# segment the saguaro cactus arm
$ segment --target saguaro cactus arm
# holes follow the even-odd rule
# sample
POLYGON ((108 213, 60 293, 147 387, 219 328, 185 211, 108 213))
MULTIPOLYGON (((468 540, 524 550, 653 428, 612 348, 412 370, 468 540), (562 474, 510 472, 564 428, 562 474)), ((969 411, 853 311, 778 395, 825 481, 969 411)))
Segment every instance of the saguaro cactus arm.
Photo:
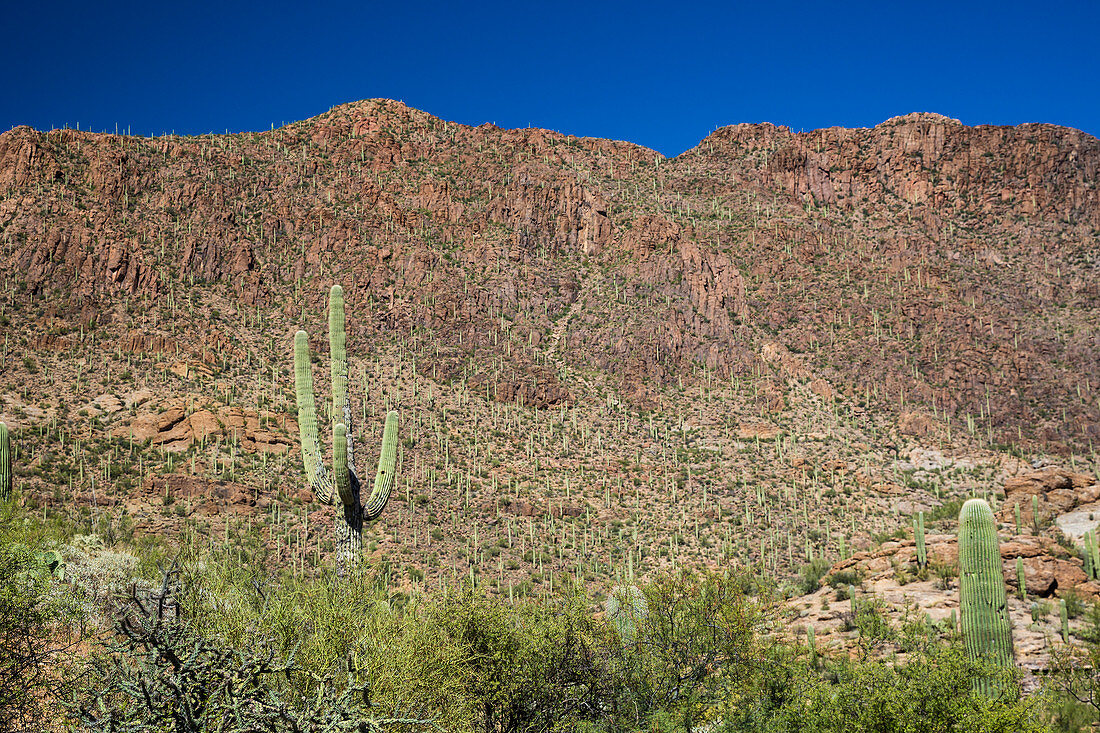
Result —
POLYGON ((295 336, 294 356, 296 399, 297 397, 299 431, 303 462, 309 483, 319 502, 326 504, 333 504, 333 484, 325 468, 319 444, 312 373, 307 334, 299 329, 295 336))
POLYGON ((371 522, 380 515, 386 504, 393 487, 396 470, 398 434, 398 411, 391 411, 387 413, 383 435, 382 446, 374 488, 366 504, 364 512, 364 519, 371 522))

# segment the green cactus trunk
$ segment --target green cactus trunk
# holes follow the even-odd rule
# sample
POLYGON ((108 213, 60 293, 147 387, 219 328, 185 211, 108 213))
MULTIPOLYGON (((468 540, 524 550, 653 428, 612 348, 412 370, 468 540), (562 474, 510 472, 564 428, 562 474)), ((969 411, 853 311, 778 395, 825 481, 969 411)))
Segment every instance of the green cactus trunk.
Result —
MULTIPOLYGON (((988 504, 981 499, 970 499, 963 505, 959 518, 958 542, 960 574, 960 611, 962 632, 968 656, 973 660, 992 664, 1001 667, 1011 667, 1013 663, 1012 634, 1008 615, 1002 563, 993 513, 988 504)), ((986 696, 994 696, 999 693, 999 687, 993 678, 975 679, 975 687, 986 696)))
POLYGON ((1018 595, 1021 600, 1026 599, 1027 594, 1026 579, 1022 558, 1018 557, 1016 559, 1016 569, 1018 589, 1018 595))
POLYGON ((6 501, 10 499, 12 488, 12 471, 11 448, 9 431, 6 425, 0 421, 0 501, 6 501))
POLYGON ((1021 512, 1018 501, 1014 506, 1016 533, 1017 537, 1022 534, 1021 527, 1021 512))
POLYGON ((1089 534, 1091 540, 1089 544, 1090 550, 1090 556, 1092 575, 1093 579, 1100 579, 1100 544, 1098 544, 1096 536, 1096 531, 1092 530, 1089 534))
POLYGON ((927 566, 927 552, 925 540, 924 513, 922 510, 914 520, 914 534, 916 545, 917 561, 919 566, 923 568, 927 566))
POLYGON ((336 560, 341 569, 355 565, 361 555, 363 522, 376 520, 386 505, 393 486, 396 467, 398 430, 398 414, 392 410, 386 416, 381 453, 374 488, 364 507, 360 494, 360 483, 355 469, 352 420, 352 413, 348 397, 345 319, 343 292, 339 285, 334 285, 330 292, 329 329, 332 393, 333 470, 330 478, 323 461, 320 445, 307 334, 303 331, 296 332, 294 350, 295 382, 301 447, 305 472, 318 502, 335 505, 337 497, 342 510, 337 514, 335 528, 336 560))
POLYGON ((1061 625, 1061 634, 1063 643, 1069 643, 1068 611, 1065 599, 1059 599, 1059 610, 1061 625))
POLYGON ((605 608, 606 616, 615 628, 618 634, 622 645, 627 646, 633 643, 636 637, 638 623, 648 615, 648 604, 643 593, 635 586, 616 586, 608 596, 605 602, 605 608))

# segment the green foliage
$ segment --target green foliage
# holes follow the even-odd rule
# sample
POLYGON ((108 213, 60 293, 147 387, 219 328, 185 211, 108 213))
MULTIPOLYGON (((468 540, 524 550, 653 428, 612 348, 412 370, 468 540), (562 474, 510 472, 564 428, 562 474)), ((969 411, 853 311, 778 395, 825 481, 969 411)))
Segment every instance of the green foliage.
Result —
POLYGON ((225 638, 204 636, 172 614, 171 576, 166 574, 161 590, 144 603, 135 593, 131 612, 117 624, 118 639, 89 662, 86 692, 72 704, 73 714, 89 733, 176 731, 269 731, 273 733, 321 733, 350 730, 372 733, 388 730, 406 731, 436 727, 429 716, 418 716, 418 710, 388 708, 376 702, 370 677, 353 659, 323 675, 312 674, 295 662, 295 648, 286 654, 262 634, 253 635, 246 644, 229 643, 225 638))
POLYGON ((816 558, 801 568, 799 572, 799 577, 797 583, 797 589, 800 595, 804 595, 815 592, 820 588, 822 579, 828 572, 831 567, 831 563, 824 558, 816 558))
POLYGON ((461 658, 450 671, 461 687, 461 695, 471 706, 476 731, 533 731, 571 730, 576 723, 599 721, 607 703, 614 699, 611 672, 606 663, 608 647, 614 643, 607 627, 597 622, 580 597, 567 596, 545 603, 523 603, 512 606, 468 590, 461 595, 427 608, 422 622, 442 630, 448 642, 461 652, 461 658))
POLYGON ((0 616, 0 730, 15 732, 42 730, 42 720, 58 719, 57 701, 66 697, 73 681, 65 655, 80 636, 76 599, 58 581, 28 543, 42 539, 42 528, 25 529, 11 506, 0 509, 0 616))
MULTIPOLYGON (((973 661, 1007 668, 1013 665, 1012 636, 1008 615, 999 543, 992 512, 988 504, 981 499, 971 499, 964 504, 960 513, 958 536, 960 575, 960 610, 962 631, 968 653, 973 661)), ((976 679, 976 684, 987 696, 995 696, 998 691, 992 678, 976 679)))
POLYGON ((766 596, 753 598, 747 594, 755 582, 747 575, 681 570, 658 577, 643 589, 650 611, 638 632, 636 648, 621 650, 616 659, 623 689, 621 704, 626 711, 635 710, 640 722, 662 710, 678 719, 681 730, 688 730, 713 719, 716 714, 750 693, 778 640, 759 632, 774 622, 775 607, 766 596))
POLYGON ((1009 699, 987 699, 972 693, 971 677, 994 674, 991 670, 970 660, 959 647, 935 643, 911 652, 902 663, 889 664, 870 658, 828 660, 823 675, 787 673, 791 683, 790 698, 753 727, 747 724, 725 726, 725 731, 782 731, 786 733, 878 733, 884 731, 920 731, 924 733, 1009 733, 1041 731, 1028 705, 1009 699))

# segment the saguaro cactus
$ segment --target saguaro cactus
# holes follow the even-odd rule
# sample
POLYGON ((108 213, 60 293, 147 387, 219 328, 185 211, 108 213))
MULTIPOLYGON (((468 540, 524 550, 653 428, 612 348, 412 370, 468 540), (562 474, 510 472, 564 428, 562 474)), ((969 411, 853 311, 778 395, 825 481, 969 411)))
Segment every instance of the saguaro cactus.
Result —
POLYGON ((5 501, 10 498, 12 487, 12 469, 10 436, 7 426, 2 422, 0 422, 0 501, 5 501))
MULTIPOLYGON (((971 499, 964 503, 959 516, 958 542, 960 574, 960 611, 962 632, 968 656, 973 660, 1010 668, 1013 663, 1012 633, 1009 623, 1002 563, 992 509, 984 500, 971 499)), ((975 680, 975 686, 984 694, 992 696, 999 691, 992 679, 975 680)))
POLYGON ((631 644, 635 637, 638 623, 648 615, 648 605, 644 595, 638 587, 632 586, 616 586, 607 597, 605 604, 606 616, 616 628, 621 642, 625 646, 631 644))
POLYGON ((922 510, 913 520, 915 542, 918 565, 923 568, 927 565, 928 560, 925 539, 924 513, 922 510))
POLYGON ((324 465, 319 439, 307 334, 303 331, 296 332, 294 350, 295 380, 301 446, 305 473, 318 501, 327 504, 339 503, 343 510, 337 514, 335 529, 337 562, 342 566, 354 565, 361 551, 363 522, 375 520, 385 507, 394 483, 396 464, 398 432, 398 413, 391 410, 386 417, 380 458, 373 490, 364 507, 360 497, 360 482, 355 469, 351 410, 348 396, 345 321, 343 290, 338 284, 330 290, 329 311, 329 332, 332 391, 333 465, 331 478, 324 465))

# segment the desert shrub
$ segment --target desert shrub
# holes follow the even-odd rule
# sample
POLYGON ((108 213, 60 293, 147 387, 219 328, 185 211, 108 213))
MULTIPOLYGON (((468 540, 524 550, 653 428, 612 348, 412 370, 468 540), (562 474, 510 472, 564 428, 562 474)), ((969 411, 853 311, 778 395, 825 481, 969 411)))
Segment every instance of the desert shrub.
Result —
POLYGON ((567 730, 580 723, 593 724, 606 715, 615 685, 606 663, 606 650, 613 644, 611 630, 594 618, 581 597, 568 595, 538 602, 525 602, 513 605, 468 590, 462 595, 429 607, 423 620, 444 630, 451 643, 462 653, 454 672, 462 684, 462 694, 471 704, 476 729, 488 732, 567 730))
MULTIPOLYGON (((796 677, 799 693, 774 712, 763 730, 824 733, 876 733, 880 731, 920 731, 928 733, 1020 733, 1043 730, 1035 718, 1035 705, 1018 701, 1013 695, 991 701, 973 692, 971 679, 989 671, 969 661, 960 646, 936 644, 908 655, 904 662, 888 664, 876 658, 830 660, 825 674, 796 677)), ((1015 690, 1014 686, 1006 685, 1006 690, 1015 690)))
POLYGON ((797 585, 799 594, 804 595, 815 592, 820 588, 822 579, 828 572, 831 567, 831 563, 827 560, 823 558, 815 558, 813 561, 805 565, 800 569, 797 585))
POLYGON ((235 645, 222 638, 204 636, 176 614, 172 574, 166 575, 161 591, 144 601, 134 593, 131 610, 117 625, 118 639, 90 661, 85 693, 71 705, 84 731, 95 733, 174 731, 268 731, 272 733, 305 733, 352 730, 368 733, 387 730, 408 731, 434 727, 432 720, 418 718, 415 711, 388 710, 374 701, 369 675, 352 662, 319 677, 296 665, 293 652, 284 654, 264 636, 257 636, 245 645, 235 645))
POLYGON ((658 725, 668 725, 657 719, 670 716, 686 731, 704 722, 712 722, 715 714, 751 689, 762 666, 772 653, 773 639, 763 633, 771 619, 771 605, 766 596, 751 597, 746 591, 754 587, 751 577, 683 569, 659 576, 643 588, 650 611, 638 628, 634 644, 618 650, 616 670, 623 689, 616 703, 624 722, 636 724, 651 717, 658 725))
POLYGON ((333 669, 351 664, 370 680, 372 700, 381 706, 399 707, 412 699, 432 710, 437 723, 449 730, 461 730, 470 716, 469 703, 462 695, 463 683, 455 671, 461 662, 460 649, 451 642, 438 624, 424 622, 424 610, 414 602, 399 610, 375 582, 376 571, 366 566, 343 577, 330 572, 310 579, 287 574, 269 575, 252 567, 209 559, 193 563, 183 573, 181 611, 195 632, 206 638, 219 639, 232 646, 246 646, 257 636, 265 638, 279 655, 294 655, 294 663, 303 673, 294 683, 302 693, 312 688, 305 681, 330 675, 333 669))
POLYGON ((67 654, 81 638, 78 610, 72 594, 51 572, 38 553, 41 545, 28 545, 24 540, 43 542, 47 533, 36 527, 28 529, 14 514, 14 507, 0 508, 0 654, 0 729, 14 733, 43 730, 43 721, 59 720, 57 702, 69 694, 73 681, 67 654))

